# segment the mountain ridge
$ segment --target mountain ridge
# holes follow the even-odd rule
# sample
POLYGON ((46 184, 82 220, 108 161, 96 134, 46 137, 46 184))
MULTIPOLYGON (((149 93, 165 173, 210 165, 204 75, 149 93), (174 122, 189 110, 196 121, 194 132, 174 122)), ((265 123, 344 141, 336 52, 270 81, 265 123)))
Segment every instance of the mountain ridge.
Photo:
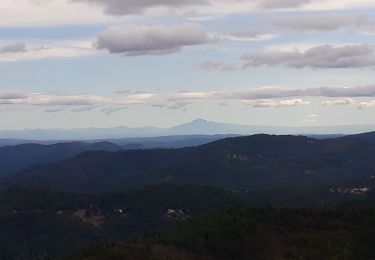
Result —
POLYGON ((13 146, 8 146, 0 147, 0 175, 9 174, 15 172, 32 165, 64 160, 86 151, 117 151, 122 148, 112 143, 103 141, 103 142, 94 143, 74 142, 60 143, 48 145, 45 145, 34 143, 21 144, 13 146))
POLYGON ((245 125, 214 122, 202 119, 197 119, 190 122, 168 128, 152 127, 144 127, 132 128, 123 126, 110 128, 93 128, 71 129, 37 129, 11 130, 4 130, 0 131, 0 138, 5 139, 15 139, 48 140, 79 140, 102 139, 112 139, 136 137, 152 137, 178 135, 209 135, 222 134, 245 135, 250 135, 262 133, 267 134, 303 134, 307 135, 320 134, 356 134, 375 130, 375 125, 353 125, 331 126, 302 126, 298 127, 272 126, 245 125))
POLYGON ((127 188, 135 188, 165 182, 185 183, 195 185, 209 185, 223 188, 253 190, 280 187, 298 187, 302 185, 317 185, 323 183, 337 183, 348 180, 357 179, 372 182, 375 168, 375 143, 360 140, 340 138, 334 139, 320 140, 302 136, 280 136, 263 134, 245 137, 238 137, 228 138, 197 147, 173 149, 138 150, 111 152, 84 152, 71 159, 50 164, 35 166, 2 180, 2 187, 16 185, 29 187, 59 189, 70 191, 80 191, 93 192, 127 188))

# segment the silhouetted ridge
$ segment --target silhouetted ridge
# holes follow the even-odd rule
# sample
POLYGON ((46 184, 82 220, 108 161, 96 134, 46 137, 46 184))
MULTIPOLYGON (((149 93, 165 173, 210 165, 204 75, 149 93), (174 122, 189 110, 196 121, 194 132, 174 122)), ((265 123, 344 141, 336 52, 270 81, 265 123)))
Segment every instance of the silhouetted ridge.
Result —
POLYGON ((34 144, 24 144, 13 146, 0 147, 0 175, 15 172, 32 165, 59 161, 67 159, 77 155, 85 151, 117 151, 121 148, 110 142, 89 143, 77 142, 68 142, 66 143, 61 143, 48 145, 34 144))
POLYGON ((164 182, 172 182, 203 185, 210 185, 227 188, 236 189, 255 190, 279 187, 298 187, 302 185, 319 185, 323 183, 336 183, 356 179, 373 181, 375 162, 375 143, 343 138, 319 140, 302 136, 288 136, 254 135, 256 136, 229 138, 198 147, 179 149, 138 150, 113 152, 87 152, 76 157, 65 161, 38 166, 2 180, 3 186, 16 185, 31 187, 40 187, 76 191, 101 191, 125 188, 142 187, 146 185, 164 182))

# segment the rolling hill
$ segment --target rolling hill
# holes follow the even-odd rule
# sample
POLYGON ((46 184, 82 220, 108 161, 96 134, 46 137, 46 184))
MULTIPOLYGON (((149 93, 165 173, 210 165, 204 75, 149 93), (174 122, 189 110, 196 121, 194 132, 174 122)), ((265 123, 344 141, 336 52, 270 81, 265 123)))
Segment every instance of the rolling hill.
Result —
POLYGON ((340 183, 350 181, 369 183, 374 182, 375 156, 375 143, 351 139, 333 139, 321 140, 300 136, 286 136, 256 135, 255 136, 230 138, 197 147, 172 150, 173 149, 139 150, 112 152, 86 152, 68 160, 44 165, 35 166, 6 178, 2 178, 1 187, 17 186, 47 188, 59 190, 86 192, 108 191, 116 189, 142 187, 152 184, 167 182, 214 186, 240 190, 259 190, 291 187, 306 187, 340 183))
POLYGON ((152 232, 163 226, 175 223, 185 218, 225 206, 229 206, 243 201, 240 194, 213 188, 165 185, 152 187, 142 190, 115 193, 97 194, 80 194, 53 192, 45 190, 27 190, 15 188, 0 192, 0 259, 50 259, 49 257, 68 254, 74 249, 104 240, 124 240, 140 236, 147 232, 152 232), (168 209, 182 212, 178 214, 169 213, 168 209))
POLYGON ((359 140, 375 142, 375 132, 366 132, 368 133, 364 133, 355 135, 350 135, 345 137, 345 138, 349 138, 359 140))
MULTIPOLYGON (((62 142, 52 141, 36 143, 29 141, 25 141, 26 143, 15 145, 0 146, 0 175, 16 172, 33 165, 59 161, 67 159, 86 151, 108 151, 131 150, 136 150, 162 148, 179 148, 196 146, 209 143, 229 136, 227 135, 195 135, 191 136, 172 136, 141 138, 131 138, 104 140, 93 140, 82 142, 62 142)), ((10 144, 13 140, 8 140, 10 144)))
POLYGON ((75 156, 86 151, 117 151, 121 149, 120 147, 114 144, 107 142, 94 143, 92 144, 80 142, 72 142, 70 143, 60 143, 51 145, 31 144, 24 144, 13 146, 8 146, 0 147, 0 175, 2 175, 16 172, 32 165, 64 160, 75 156))
MULTIPOLYGON (((294 244, 297 251, 302 250, 312 253, 316 235, 324 240, 319 244, 315 244, 321 252, 327 252, 331 245, 341 245, 343 231, 354 232, 354 225, 360 225, 364 228, 372 227, 374 222, 368 222, 369 218, 375 216, 373 208, 368 209, 367 205, 373 205, 375 196, 372 192, 360 196, 351 194, 320 193, 315 190, 302 189, 289 192, 275 190, 264 193, 229 191, 210 187, 164 184, 138 190, 91 194, 70 193, 45 190, 11 188, 0 192, 0 259, 50 259, 50 257, 68 255, 74 250, 103 241, 126 241, 133 238, 141 242, 136 245, 142 248, 141 252, 147 252, 147 245, 159 244, 174 248, 180 246, 197 255, 207 254, 216 258, 224 255, 226 250, 239 254, 244 251, 235 244, 248 243, 251 238, 270 246, 274 243, 265 243, 270 239, 283 243, 294 244), (292 236, 283 236, 287 234, 295 234, 301 238, 305 235, 311 236, 311 246, 306 247, 299 243, 295 244, 292 236), (304 208, 321 205, 323 199, 331 206, 336 205, 338 210, 306 209, 304 208), (205 215, 215 210, 244 205, 252 207, 246 210, 222 210, 213 214, 205 215), (261 230, 286 230, 290 231, 283 233, 270 233, 265 237, 261 236, 261 230), (254 233, 245 228, 253 224, 259 227, 258 232, 254 233), (329 231, 333 236, 332 243, 326 244, 327 234, 323 230, 329 231), (317 233, 309 230, 309 223, 317 226, 317 233), (281 209, 297 206, 304 209, 286 210, 281 209), (353 212, 350 205, 361 206, 353 212), (348 203, 349 207, 339 207, 343 203, 348 203), (229 243, 232 238, 235 243, 229 243), (339 239, 337 244, 334 239, 339 239)), ((128 254, 128 245, 132 246, 131 241, 126 244, 122 242, 112 242, 99 247, 95 245, 81 253, 74 254, 66 259, 149 259, 132 256, 115 258, 109 256, 116 249, 128 254)), ((184 256, 184 251, 178 250, 178 256, 184 256)), ((266 248, 260 247, 254 253, 260 252, 266 248)), ((338 252, 336 247, 331 253, 338 252)))
POLYGON ((114 259, 112 260, 131 259, 157 260, 170 259, 176 260, 253 259, 304 259, 308 260, 323 259, 373 259, 375 255, 373 244, 375 236, 375 212, 373 208, 365 209, 259 209, 244 207, 233 207, 219 210, 206 215, 189 219, 151 236, 132 241, 122 241, 101 243, 83 249, 62 259, 87 260, 114 259))

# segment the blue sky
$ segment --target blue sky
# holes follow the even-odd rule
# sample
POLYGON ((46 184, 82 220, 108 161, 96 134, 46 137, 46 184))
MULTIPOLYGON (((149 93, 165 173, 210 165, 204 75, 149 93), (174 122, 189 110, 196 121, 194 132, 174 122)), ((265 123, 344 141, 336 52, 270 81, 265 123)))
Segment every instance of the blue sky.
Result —
POLYGON ((116 0, 2 0, 0 4, 0 129, 109 127, 116 126, 172 126, 199 118, 228 123, 295 126, 326 125, 375 124, 375 85, 374 78, 375 56, 375 0, 235 0, 230 2, 222 0, 160 0, 156 1, 116 0))

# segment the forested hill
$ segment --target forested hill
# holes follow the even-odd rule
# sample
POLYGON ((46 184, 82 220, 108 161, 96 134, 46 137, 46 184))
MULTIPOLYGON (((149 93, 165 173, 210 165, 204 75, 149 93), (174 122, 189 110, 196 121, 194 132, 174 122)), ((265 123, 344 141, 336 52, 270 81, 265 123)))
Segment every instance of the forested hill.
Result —
POLYGON ((162 182, 173 182, 215 186, 241 190, 246 190, 309 186, 331 183, 339 183, 353 180, 367 183, 373 181, 375 165, 375 143, 349 138, 343 138, 319 140, 302 136, 286 136, 254 135, 256 136, 229 138, 198 147, 173 150, 168 149, 109 152, 87 152, 65 161, 32 167, 18 174, 2 180, 2 187, 15 185, 30 187, 39 187, 71 191, 83 191, 90 192, 139 187, 162 182))
POLYGON ((367 141, 375 142, 375 132, 367 132, 369 133, 365 133, 354 135, 345 136, 344 138, 349 139, 353 139, 367 141))
POLYGON ((136 241, 103 243, 80 250, 63 258, 71 260, 132 259, 159 260, 167 259, 184 260, 271 259, 306 259, 310 260, 323 259, 343 259, 347 260, 364 259, 375 259, 375 250, 373 244, 375 237, 375 209, 258 209, 243 207, 222 209, 200 217, 192 218, 153 236, 140 239, 136 241))
POLYGON ((286 251, 278 249, 285 248, 289 253, 315 256, 326 253, 340 258, 344 252, 352 254, 359 248, 357 243, 366 238, 369 228, 374 228, 374 210, 366 207, 375 203, 374 191, 362 195, 316 192, 303 189, 288 192, 274 191, 258 193, 231 191, 208 187, 167 184, 154 186, 139 190, 94 194, 83 194, 12 188, 0 192, 0 259, 51 259, 47 257, 69 255, 73 251, 103 241, 125 241, 129 239, 142 238, 133 248, 132 241, 106 244, 102 247, 94 246, 83 252, 66 259, 200 259, 198 258, 186 258, 185 252, 194 256, 208 255, 214 259, 232 259, 227 256, 233 254, 238 259, 243 259, 248 253, 263 254, 267 251, 273 257, 285 255, 286 251), (322 205, 322 201, 331 206, 336 205, 337 210, 325 210, 321 208, 288 210, 282 209, 293 207, 303 208, 322 205), (200 216, 221 208, 236 207, 242 205, 250 206, 249 210, 225 210, 200 218, 200 216), (144 233, 149 235, 166 228, 170 231, 160 233, 150 241, 145 241, 144 233), (169 249, 167 251, 153 252, 160 245, 169 249), (182 222, 182 224, 169 230, 168 226, 182 222), (348 243, 348 251, 343 249, 343 243, 348 243), (174 257, 165 258, 168 254, 175 252, 174 257), (347 207, 338 207, 344 203, 347 207), (359 207, 352 211, 352 206, 359 207))
POLYGON ((34 144, 24 144, 12 146, 8 146, 0 147, 0 175, 9 173, 13 173, 29 166, 37 164, 59 161, 67 159, 86 151, 117 151, 121 148, 110 142, 87 143, 79 142, 68 142, 66 143, 60 143, 48 145, 34 144))

